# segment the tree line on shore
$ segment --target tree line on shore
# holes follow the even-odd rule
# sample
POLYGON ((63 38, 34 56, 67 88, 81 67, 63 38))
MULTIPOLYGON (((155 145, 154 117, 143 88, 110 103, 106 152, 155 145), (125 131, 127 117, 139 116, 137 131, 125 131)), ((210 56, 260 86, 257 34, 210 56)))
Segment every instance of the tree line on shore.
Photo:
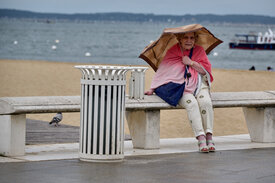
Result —
POLYGON ((275 17, 260 15, 225 15, 205 14, 201 14, 193 15, 189 14, 181 15, 160 15, 150 14, 124 13, 120 12, 114 13, 88 13, 82 14, 78 13, 74 14, 49 13, 43 13, 27 11, 22 10, 4 9, 0 9, 0 18, 20 18, 35 19, 58 20, 73 20, 96 21, 125 21, 148 22, 192 22, 201 23, 205 22, 210 23, 239 23, 262 24, 275 24, 275 17))

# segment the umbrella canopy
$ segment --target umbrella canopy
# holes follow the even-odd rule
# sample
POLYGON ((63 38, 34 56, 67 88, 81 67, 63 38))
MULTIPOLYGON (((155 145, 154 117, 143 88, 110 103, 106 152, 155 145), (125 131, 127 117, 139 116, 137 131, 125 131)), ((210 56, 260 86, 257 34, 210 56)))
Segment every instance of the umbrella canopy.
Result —
POLYGON ((162 61, 165 56, 167 51, 173 46, 179 42, 177 38, 177 35, 186 33, 191 32, 195 32, 199 36, 196 40, 195 44, 203 47, 206 53, 207 54, 218 45, 223 42, 219 39, 214 36, 211 32, 201 25, 199 24, 190 24, 192 25, 181 26, 183 27, 170 28, 166 28, 163 32, 159 39, 153 42, 147 46, 145 48, 142 52, 139 57, 145 60, 155 71, 157 70, 159 65, 162 61))

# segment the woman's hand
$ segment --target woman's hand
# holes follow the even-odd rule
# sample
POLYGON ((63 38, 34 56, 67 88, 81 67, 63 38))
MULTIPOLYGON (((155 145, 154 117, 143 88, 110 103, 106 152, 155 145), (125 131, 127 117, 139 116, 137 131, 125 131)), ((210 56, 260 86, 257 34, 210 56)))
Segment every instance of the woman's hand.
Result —
POLYGON ((152 95, 154 91, 155 90, 151 89, 145 92, 143 93, 146 95, 152 95))
POLYGON ((198 72, 203 75, 207 74, 206 73, 202 68, 202 66, 198 63, 194 61, 191 60, 188 56, 184 56, 182 59, 183 64, 188 65, 194 69, 198 72))
POLYGON ((188 56, 183 56, 182 60, 183 64, 187 65, 191 65, 192 61, 188 56))

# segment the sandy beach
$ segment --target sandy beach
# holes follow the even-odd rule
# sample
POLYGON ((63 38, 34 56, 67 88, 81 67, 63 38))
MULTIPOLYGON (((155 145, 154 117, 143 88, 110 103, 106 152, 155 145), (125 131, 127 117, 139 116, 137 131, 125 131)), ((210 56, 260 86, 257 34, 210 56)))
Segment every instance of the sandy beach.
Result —
MULTIPOLYGON (((88 65, 86 64, 40 61, 18 60, 0 60, 0 97, 31 96, 63 96, 80 95, 80 79, 81 75, 80 71, 74 68, 75 65, 88 65)), ((214 82, 212 84, 211 92, 218 92, 241 91, 254 91, 275 90, 275 72, 261 71, 228 70, 218 69, 213 69, 214 82)), ((215 118, 214 125, 214 135, 218 136, 223 135, 241 134, 248 133, 244 118, 243 113, 241 108, 227 108, 223 109, 214 109, 215 118)), ((161 134, 161 138, 192 137, 193 133, 190 127, 185 110, 163 110, 161 113, 161 125, 160 130, 161 134)), ((61 124, 67 124, 77 126, 80 124, 80 113, 64 113, 64 118, 61 124)), ((27 118, 46 121, 50 121, 54 114, 28 114, 27 118)), ((154 72, 150 67, 146 72, 145 81, 146 79, 145 88, 149 89, 154 72)), ((126 134, 129 133, 127 125, 125 125, 126 134)), ((128 91, 128 85, 127 87, 126 94, 128 91)))

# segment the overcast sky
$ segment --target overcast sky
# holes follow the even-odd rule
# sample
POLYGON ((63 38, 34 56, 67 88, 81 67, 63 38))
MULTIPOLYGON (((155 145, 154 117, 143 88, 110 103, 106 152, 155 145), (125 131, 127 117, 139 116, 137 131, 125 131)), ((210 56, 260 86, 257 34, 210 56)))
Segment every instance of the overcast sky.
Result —
POLYGON ((207 13, 223 15, 228 14, 247 14, 262 15, 275 16, 275 0, 187 0, 118 0, 0 0, 0 8, 4 8, 24 10, 28 10, 37 12, 72 13, 87 13, 110 12, 118 12, 141 13, 168 14, 174 15, 195 14, 203 14, 207 13))

